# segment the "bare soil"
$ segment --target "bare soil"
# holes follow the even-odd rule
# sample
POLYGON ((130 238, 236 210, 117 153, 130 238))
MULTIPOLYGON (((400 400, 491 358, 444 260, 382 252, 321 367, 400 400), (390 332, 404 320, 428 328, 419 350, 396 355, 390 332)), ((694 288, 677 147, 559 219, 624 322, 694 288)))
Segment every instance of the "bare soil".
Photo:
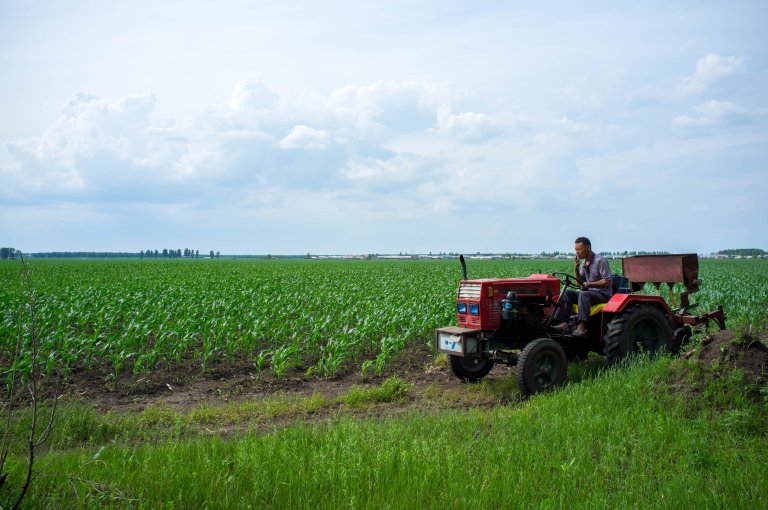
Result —
MULTIPOLYGON (((92 404, 102 411, 139 412, 149 407, 159 406, 183 413, 204 405, 213 406, 257 400, 278 394, 305 397, 319 394, 331 400, 355 387, 377 387, 388 377, 396 376, 411 385, 410 400, 381 405, 376 413, 391 414, 409 409, 492 406, 523 398, 513 391, 492 392, 470 392, 467 384, 457 379, 443 362, 436 362, 433 354, 426 346, 403 351, 382 374, 361 375, 359 362, 351 362, 349 368, 329 379, 306 374, 306 367, 296 367, 279 379, 267 370, 260 372, 248 360, 237 358, 212 362, 203 371, 199 360, 186 360, 180 363, 156 367, 151 373, 136 375, 126 372, 116 382, 109 370, 75 371, 63 391, 67 397, 92 404), (435 393, 451 397, 435 400, 435 393)), ((708 335, 694 348, 683 354, 681 358, 698 361, 706 369, 697 371, 695 378, 687 368, 671 384, 673 391, 694 394, 704 392, 708 379, 725 377, 737 370, 743 373, 743 384, 752 386, 755 397, 760 399, 760 389, 768 385, 768 331, 759 334, 737 333, 726 330, 708 335)), ((486 378, 491 386, 496 382, 507 388, 514 387, 514 368, 497 365, 486 378)), ((597 361, 593 371, 599 370, 597 361)))
MULTIPOLYGON (((160 406, 180 412, 186 412, 202 405, 218 405, 258 399, 277 394, 283 394, 308 397, 318 393, 331 400, 355 387, 377 387, 388 377, 397 376, 412 386, 411 395, 417 400, 423 397, 428 388, 437 386, 443 391, 466 391, 466 384, 455 377, 444 363, 436 363, 431 351, 425 347, 411 349, 400 354, 382 374, 372 374, 373 370, 363 378, 359 368, 349 368, 330 378, 321 378, 314 375, 306 375, 306 367, 296 367, 279 378, 267 370, 259 372, 252 363, 240 358, 210 362, 203 371, 199 360, 185 360, 180 363, 156 367, 151 373, 137 375, 122 373, 117 381, 108 370, 78 370, 71 374, 64 389, 64 396, 89 403, 104 411, 136 412, 152 406, 160 406)), ((486 378, 490 381, 514 377, 514 367, 496 366, 486 378)), ((479 406, 507 402, 508 398, 501 396, 475 400, 479 406)), ((350 363, 351 366, 359 367, 360 363, 350 363)))
POLYGON ((706 336, 699 345, 681 355, 685 359, 698 361, 700 370, 693 371, 689 370, 683 371, 681 379, 676 382, 677 390, 689 393, 701 393, 715 380, 734 376, 741 379, 741 383, 748 389, 748 393, 755 399, 764 398, 761 392, 768 384, 768 331, 753 333, 744 332, 738 333, 728 330, 722 330, 706 336))

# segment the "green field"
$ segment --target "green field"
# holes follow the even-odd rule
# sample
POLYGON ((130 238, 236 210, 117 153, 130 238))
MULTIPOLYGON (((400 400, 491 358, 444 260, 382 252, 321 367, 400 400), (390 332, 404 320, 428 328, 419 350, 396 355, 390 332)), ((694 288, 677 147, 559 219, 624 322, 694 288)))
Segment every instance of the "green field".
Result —
MULTIPOLYGON (((182 418, 169 416, 164 428, 138 442, 116 416, 102 416, 86 408, 66 409, 57 426, 70 437, 55 445, 27 501, 29 508, 329 508, 586 508, 725 508, 748 509, 768 506, 766 405, 749 401, 737 378, 731 377, 711 388, 715 400, 701 407, 665 389, 682 365, 663 359, 614 370, 521 403, 485 408, 439 411, 415 410, 389 418, 344 418, 302 421, 264 433, 245 429, 227 437, 172 437, 182 418), (116 436, 104 433, 111 426, 117 427, 116 436)), ((11 480, 19 480, 24 468, 21 455, 12 457, 11 480)), ((130 427, 142 424, 134 418, 130 427)))
MULTIPOLYGON (((765 383, 744 385, 744 373, 723 366, 701 367, 692 359, 640 359, 606 371, 590 360, 569 366, 569 385, 553 393, 518 401, 513 379, 465 387, 468 396, 459 408, 446 409, 429 401, 448 398, 435 387, 418 396, 398 377, 348 391, 337 397, 283 395, 185 411, 151 407, 141 411, 104 411, 71 397, 61 404, 48 454, 37 463, 42 470, 24 504, 33 508, 767 508, 768 394, 765 383), (493 407, 472 405, 474 396, 504 394, 493 407), (214 433, 224 423, 228 433, 214 433), (386 414, 396 404, 400 412, 386 414)), ((201 260, 179 261, 70 261, 32 260, 31 265, 37 327, 47 368, 81 369, 136 378, 184 360, 204 372, 207 363, 237 358, 274 377, 298 370, 314 381, 347 370, 396 368, 397 356, 430 344, 435 327, 454 323, 454 295, 460 271, 456 261, 311 261, 201 260)), ((702 291, 695 296, 702 312, 724 305, 730 328, 763 335, 768 321, 768 260, 713 261, 701 260, 702 291)), ((28 310, 20 290, 20 263, 0 263, 0 290, 3 375, 7 377, 9 353, 17 338, 28 339, 28 310)), ((470 277, 519 276, 570 269, 570 261, 469 261, 470 277)), ((11 444, 8 484, 0 491, 0 508, 23 477, 25 462, 22 440, 11 444)), ((31 415, 22 408, 11 415, 11 429, 22 439, 31 415)))
MULTIPOLYGON (((308 367, 309 372, 326 377, 354 364, 382 370, 395 353, 410 345, 429 343, 435 328, 454 323, 453 301, 460 273, 458 261, 273 261, 257 260, 81 261, 33 260, 30 264, 36 296, 36 325, 41 336, 43 353, 50 366, 109 369, 117 376, 124 371, 139 373, 151 371, 160 363, 172 363, 193 357, 203 369, 209 361, 236 356, 250 360, 258 370, 268 370, 279 376, 296 366, 308 367)), ((711 261, 702 259, 700 273, 704 286, 694 299, 700 303, 699 313, 724 304, 731 325, 759 325, 768 317, 768 260, 711 261)), ((17 336, 18 323, 26 319, 19 287, 20 263, 0 263, 0 349, 7 354, 17 336)), ((469 261, 470 277, 515 277, 569 270, 570 261, 522 260, 513 261, 469 261)), ((615 271, 620 269, 620 261, 613 261, 615 271)))

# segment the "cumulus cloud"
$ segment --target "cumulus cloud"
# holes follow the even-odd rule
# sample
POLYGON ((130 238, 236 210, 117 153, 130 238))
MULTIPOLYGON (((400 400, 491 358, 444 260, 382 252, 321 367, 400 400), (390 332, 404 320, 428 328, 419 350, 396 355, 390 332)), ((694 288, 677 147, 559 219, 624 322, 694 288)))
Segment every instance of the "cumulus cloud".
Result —
POLYGON ((485 113, 471 112, 465 112, 453 113, 447 108, 443 108, 438 112, 437 119, 437 130, 442 134, 454 137, 464 141, 473 142, 485 141, 496 136, 501 133, 501 127, 498 122, 485 113))
POLYGON ((320 130, 317 130, 305 125, 298 125, 293 127, 289 133, 284 138, 277 143, 279 147, 285 149, 297 149, 301 148, 308 149, 321 149, 326 147, 331 143, 332 139, 328 133, 320 130))
POLYGON ((251 77, 242 77, 236 84, 230 102, 230 108, 234 111, 268 111, 274 108, 277 103, 278 95, 269 89, 263 82, 251 77))
POLYGON ((421 83, 407 82, 380 81, 367 86, 347 85, 333 92, 328 99, 328 111, 345 123, 351 123, 354 128, 366 131, 375 131, 382 128, 400 132, 419 131, 434 125, 436 113, 440 105, 445 99, 438 89, 421 83))
POLYGON ((114 102, 80 93, 72 96, 62 108, 59 117, 39 138, 6 143, 7 150, 19 164, 19 170, 13 177, 13 186, 5 189, 6 197, 28 201, 90 193, 102 201, 125 193, 132 183, 154 177, 155 147, 145 131, 151 120, 155 102, 154 95, 129 96, 114 102))
POLYGON ((714 53, 709 53, 697 61, 696 70, 693 74, 684 78, 678 86, 678 90, 681 94, 685 95, 698 93, 704 91, 716 82, 726 77, 740 72, 744 70, 745 58, 741 56, 724 56, 714 53))
POLYGON ((364 182, 388 183, 397 182, 413 182, 414 178, 419 178, 419 174, 427 171, 427 161, 412 154, 397 154, 390 157, 381 159, 370 157, 356 158, 348 162, 342 173, 344 177, 353 181, 364 182))
POLYGON ((686 128, 697 128, 734 125, 743 124, 750 121, 749 112, 744 108, 731 102, 725 101, 709 100, 698 105, 693 109, 695 114, 691 116, 678 116, 673 121, 673 125, 686 128))
POLYGON ((435 166, 433 154, 396 146, 395 140, 410 138, 426 140, 447 135, 459 140, 479 143, 494 136, 500 130, 492 118, 480 111, 452 113, 451 93, 434 86, 411 82, 378 82, 368 85, 346 85, 325 96, 294 98, 282 97, 254 78, 243 78, 236 83, 229 104, 180 119, 159 119, 155 113, 155 96, 148 94, 113 100, 77 93, 62 107, 58 118, 38 138, 8 142, 2 173, 8 185, 0 192, 0 196, 29 203, 59 201, 86 203, 93 201, 166 202, 204 203, 219 200, 221 196, 246 196, 270 186, 316 189, 331 188, 359 195, 397 186, 412 187, 423 181, 435 166))

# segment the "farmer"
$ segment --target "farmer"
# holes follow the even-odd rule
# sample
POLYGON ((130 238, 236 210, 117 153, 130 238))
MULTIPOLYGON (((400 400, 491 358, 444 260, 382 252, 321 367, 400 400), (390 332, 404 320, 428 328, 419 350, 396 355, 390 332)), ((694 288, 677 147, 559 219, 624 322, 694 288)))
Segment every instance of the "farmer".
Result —
POLYGON ((573 304, 578 304, 578 325, 576 329, 570 336, 578 338, 586 336, 586 325, 591 306, 608 301, 612 294, 611 274, 608 262, 605 258, 593 252, 591 248, 591 241, 585 237, 578 237, 575 241, 574 275, 581 290, 566 290, 555 316, 562 323, 552 327, 553 329, 563 334, 567 332, 571 308, 573 304), (580 268, 580 260, 584 261, 580 268))

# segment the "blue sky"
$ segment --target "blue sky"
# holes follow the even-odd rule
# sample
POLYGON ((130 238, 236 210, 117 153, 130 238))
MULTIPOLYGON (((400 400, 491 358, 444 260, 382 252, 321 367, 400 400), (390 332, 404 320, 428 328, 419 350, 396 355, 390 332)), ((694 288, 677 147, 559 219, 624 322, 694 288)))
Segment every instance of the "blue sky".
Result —
POLYGON ((574 237, 587 235, 597 250, 659 250, 707 253, 721 248, 768 247, 768 42, 765 33, 767 2, 490 2, 426 1, 168 2, 0 1, 0 244, 28 251, 132 251, 169 247, 240 253, 534 252, 572 249, 574 237))

